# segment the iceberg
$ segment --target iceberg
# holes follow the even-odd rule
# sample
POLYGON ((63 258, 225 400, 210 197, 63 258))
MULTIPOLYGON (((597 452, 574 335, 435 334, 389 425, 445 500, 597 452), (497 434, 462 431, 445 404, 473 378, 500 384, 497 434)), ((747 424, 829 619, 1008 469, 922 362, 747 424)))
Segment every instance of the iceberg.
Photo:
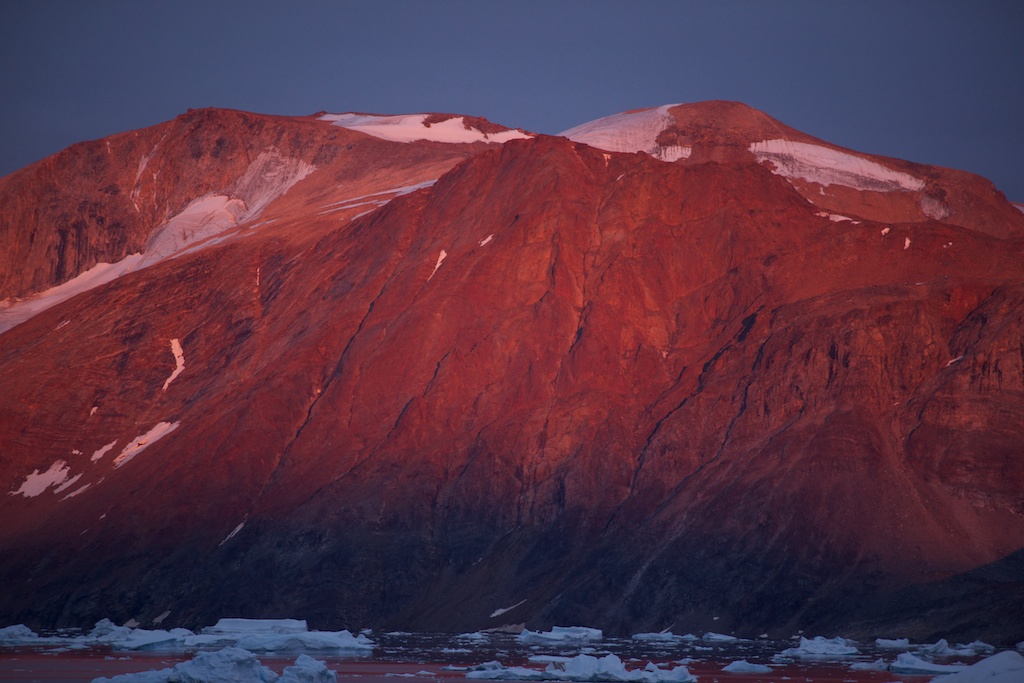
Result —
POLYGON ((667 644, 698 640, 698 638, 692 634, 682 635, 677 635, 670 632, 651 632, 649 633, 637 633, 630 636, 634 640, 644 642, 663 643, 667 644))
POLYGON ((39 635, 23 624, 19 624, 0 628, 0 646, 5 645, 17 645, 39 641, 39 635))
POLYGON ((580 627, 563 627, 555 626, 548 632, 524 630, 517 636, 517 641, 522 644, 541 644, 575 642, 582 642, 602 639, 604 633, 599 629, 580 627))
POLYGON ((889 668, 884 659, 880 658, 872 662, 856 662, 850 665, 850 671, 887 671, 889 668))
POLYGON ((916 656, 910 653, 900 653, 890 667, 890 671, 894 673, 909 674, 946 674, 959 672, 967 668, 966 665, 948 665, 936 664, 916 656))
POLYGON ((851 641, 839 637, 828 639, 818 636, 812 639, 801 637, 799 646, 794 648, 788 648, 777 656, 810 659, 816 658, 823 659, 838 657, 844 657, 858 654, 858 650, 851 641))
POLYGON ((931 683, 1018 683, 1024 680, 1024 656, 1012 650, 1007 650, 988 657, 956 673, 940 676, 932 679, 931 683))
POLYGON ((750 673, 763 674, 773 672, 770 666, 760 664, 750 663, 745 660, 737 660, 723 667, 722 671, 730 673, 750 673))
POLYGON ((267 667, 262 665, 253 653, 235 648, 226 648, 215 652, 198 652, 192 660, 179 663, 171 668, 120 675, 109 678, 102 677, 94 679, 92 683, 228 683, 254 682, 273 683, 279 680, 277 674, 267 667))
POLYGON ((488 662, 466 673, 466 678, 476 680, 555 681, 633 683, 696 683, 696 678, 691 675, 686 667, 681 665, 670 669, 664 669, 652 663, 648 663, 644 669, 627 669, 619 657, 613 654, 600 658, 584 654, 562 661, 551 661, 544 670, 521 667, 503 667, 497 662, 488 662))
POLYGON ((895 639, 877 638, 875 642, 876 646, 881 649, 910 649, 910 644, 909 639, 905 638, 899 639, 895 639))
POLYGON ((717 643, 732 642, 739 640, 739 638, 729 635, 711 632, 708 632, 703 635, 701 639, 705 642, 717 643))

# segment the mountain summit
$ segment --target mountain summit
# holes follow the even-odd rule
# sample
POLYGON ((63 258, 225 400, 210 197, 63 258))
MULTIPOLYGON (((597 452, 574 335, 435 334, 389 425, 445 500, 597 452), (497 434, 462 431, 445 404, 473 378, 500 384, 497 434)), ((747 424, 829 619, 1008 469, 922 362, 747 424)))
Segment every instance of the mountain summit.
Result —
POLYGON ((201 109, 155 127, 82 144, 0 179, 0 233, 7 248, 0 264, 0 480, 1 620, 44 626, 84 625, 102 617, 198 627, 225 616, 306 618, 316 625, 458 631, 522 624, 582 623, 624 633, 670 628, 788 636, 797 630, 1019 641, 1024 537, 1024 351, 1024 216, 987 181, 967 173, 863 154, 814 139, 739 103, 711 102, 626 112, 547 137, 456 114, 324 114, 295 118, 201 109))

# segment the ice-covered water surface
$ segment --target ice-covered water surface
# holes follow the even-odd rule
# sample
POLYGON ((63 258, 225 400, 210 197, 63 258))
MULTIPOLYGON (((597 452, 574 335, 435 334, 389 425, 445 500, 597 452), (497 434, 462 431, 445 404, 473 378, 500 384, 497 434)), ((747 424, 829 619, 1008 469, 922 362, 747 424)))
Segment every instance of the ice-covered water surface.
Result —
MULTIPOLYGON (((795 638, 784 641, 738 639, 727 634, 645 633, 630 637, 607 636, 596 630, 574 627, 521 634, 497 633, 432 634, 399 632, 385 633, 310 630, 303 620, 225 620, 196 632, 183 629, 155 630, 118 626, 104 619, 88 632, 36 633, 22 626, 0 628, 0 680, 20 680, 3 672, 25 666, 13 660, 34 652, 36 665, 59 666, 64 659, 91 653, 94 660, 119 665, 84 678, 62 675, 61 680, 92 680, 100 675, 111 679, 131 665, 148 677, 113 679, 123 683, 164 680, 235 680, 225 679, 183 678, 184 672, 213 670, 223 666, 229 673, 239 666, 251 673, 269 665, 274 670, 264 680, 281 680, 290 666, 294 680, 326 680, 323 676, 370 679, 360 683, 381 683, 392 677, 412 678, 418 681, 527 680, 607 681, 654 683, 742 680, 749 683, 783 679, 877 681, 881 671, 896 681, 907 676, 924 683, 939 675, 968 674, 978 662, 988 661, 996 649, 985 643, 916 643, 896 638, 861 643, 839 638, 795 638), (219 660, 208 655, 228 650, 219 660)), ((1015 672, 1020 655, 1006 650, 988 669, 1015 672)))

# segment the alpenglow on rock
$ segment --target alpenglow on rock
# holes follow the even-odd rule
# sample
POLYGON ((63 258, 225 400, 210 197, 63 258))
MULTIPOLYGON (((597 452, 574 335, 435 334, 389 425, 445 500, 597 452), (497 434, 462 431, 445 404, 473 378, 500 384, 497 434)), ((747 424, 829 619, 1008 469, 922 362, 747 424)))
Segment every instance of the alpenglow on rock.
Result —
POLYGON ((1 621, 36 628, 134 620, 145 629, 201 628, 222 617, 306 619, 315 633, 364 628, 476 631, 493 628, 549 633, 555 624, 586 624, 612 634, 676 632, 788 636, 797 632, 933 639, 938 631, 996 643, 1019 641, 1019 564, 1024 543, 1024 355, 1024 215, 987 181, 968 173, 856 152, 814 138, 739 103, 708 102, 621 113, 549 137, 452 114, 268 116, 216 109, 192 111, 161 125, 80 144, 0 179, 0 479, 1 621))

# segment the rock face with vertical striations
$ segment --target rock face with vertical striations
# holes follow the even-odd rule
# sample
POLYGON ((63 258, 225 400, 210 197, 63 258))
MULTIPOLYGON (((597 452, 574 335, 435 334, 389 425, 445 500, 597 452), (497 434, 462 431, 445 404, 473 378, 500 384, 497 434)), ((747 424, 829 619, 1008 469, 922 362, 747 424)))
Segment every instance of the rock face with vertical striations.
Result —
POLYGON ((862 154, 814 139, 739 103, 713 102, 619 113, 550 138, 453 115, 272 117, 216 110, 194 111, 164 125, 79 145, 0 180, 0 230, 9 248, 0 267, 0 366, 0 584, 0 620, 51 626, 84 624, 103 616, 199 626, 223 616, 298 617, 325 626, 468 630, 509 624, 585 623, 615 632, 711 628, 746 635, 804 630, 1018 640, 1024 587, 1024 216, 986 180, 966 173, 862 154))

